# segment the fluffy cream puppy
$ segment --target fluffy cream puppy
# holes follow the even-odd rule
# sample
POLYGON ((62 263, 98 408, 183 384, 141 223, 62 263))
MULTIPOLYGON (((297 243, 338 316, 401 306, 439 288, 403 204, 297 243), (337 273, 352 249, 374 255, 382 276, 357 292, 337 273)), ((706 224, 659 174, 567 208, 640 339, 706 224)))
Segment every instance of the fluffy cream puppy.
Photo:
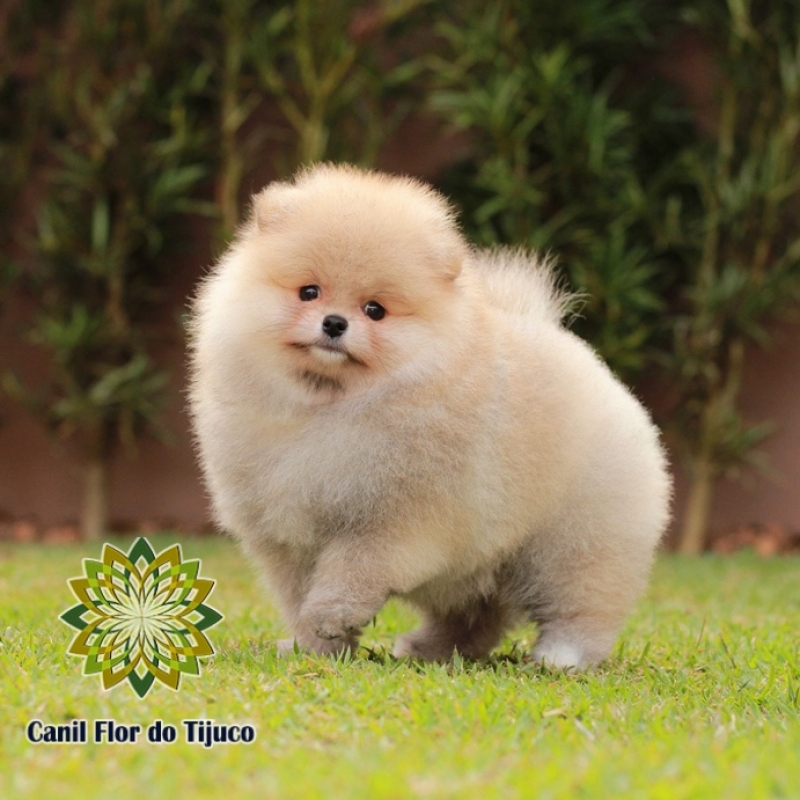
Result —
POLYGON ((421 628, 400 638, 394 653, 432 659, 487 655, 511 625, 530 619, 540 626, 534 658, 559 667, 583 668, 607 657, 627 613, 646 585, 652 557, 667 520, 670 483, 656 430, 644 409, 585 343, 560 325, 565 304, 545 263, 523 253, 471 251, 455 224, 452 210, 440 195, 417 181, 327 164, 300 173, 292 183, 273 183, 255 197, 251 218, 201 288, 194 307, 191 406, 201 458, 219 524, 235 535, 263 572, 297 644, 320 654, 355 646, 361 630, 393 595, 413 603, 425 616, 421 628))

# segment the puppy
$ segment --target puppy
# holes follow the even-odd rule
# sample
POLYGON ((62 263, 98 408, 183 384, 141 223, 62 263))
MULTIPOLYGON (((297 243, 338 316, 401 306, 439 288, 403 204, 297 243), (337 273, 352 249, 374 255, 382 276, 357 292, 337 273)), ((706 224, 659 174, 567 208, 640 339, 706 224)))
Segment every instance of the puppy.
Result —
POLYGON ((395 655, 447 660, 456 651, 474 659, 488 655, 509 627, 527 619, 539 624, 534 659, 557 667, 582 669, 606 659, 627 613, 645 587, 654 551, 667 522, 670 482, 657 432, 644 409, 587 345, 560 324, 570 299, 558 291, 547 263, 520 252, 471 250, 442 195, 414 180, 325 164, 302 172, 290 183, 273 183, 254 198, 251 218, 198 292, 193 315, 191 408, 202 464, 219 524, 235 535, 262 571, 297 644, 315 653, 337 653, 356 646, 362 628, 393 595, 407 600, 423 612, 422 626, 397 640, 395 655))

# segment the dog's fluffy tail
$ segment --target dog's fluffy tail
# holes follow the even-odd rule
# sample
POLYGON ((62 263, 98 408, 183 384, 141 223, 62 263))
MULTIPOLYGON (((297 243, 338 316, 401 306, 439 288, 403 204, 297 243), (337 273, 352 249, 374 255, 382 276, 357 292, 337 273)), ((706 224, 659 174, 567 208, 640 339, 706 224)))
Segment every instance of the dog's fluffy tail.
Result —
POLYGON ((555 273, 553 260, 519 249, 497 248, 478 251, 474 254, 475 262, 490 301, 507 312, 511 312, 529 320, 544 320, 557 325, 576 313, 581 301, 580 296, 569 292, 561 285, 555 273))

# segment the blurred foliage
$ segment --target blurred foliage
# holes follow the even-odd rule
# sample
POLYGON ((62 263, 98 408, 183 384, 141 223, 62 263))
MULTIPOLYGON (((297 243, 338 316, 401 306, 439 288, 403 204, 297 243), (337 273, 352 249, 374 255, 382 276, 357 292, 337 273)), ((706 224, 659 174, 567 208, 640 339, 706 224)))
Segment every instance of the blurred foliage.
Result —
MULTIPOLYGON (((174 222, 181 215, 212 209, 191 196, 208 169, 197 160, 205 136, 191 105, 205 87, 207 68, 176 47, 188 20, 189 3, 123 0, 110 4, 79 0, 53 22, 49 37, 41 39, 29 55, 36 77, 28 86, 30 102, 38 111, 41 200, 35 213, 36 225, 24 245, 28 255, 23 278, 38 307, 26 336, 49 355, 50 368, 47 383, 31 387, 10 376, 5 384, 51 429, 78 442, 84 465, 98 472, 120 443, 131 447, 143 431, 160 432, 159 413, 166 398, 166 373, 153 362, 151 349, 165 334, 155 320, 169 273, 169 258, 180 233, 174 222)), ((85 506, 93 503, 102 516, 105 497, 85 498, 85 506)), ((91 536, 106 521, 95 517, 91 536)))
POLYGON ((158 433, 167 377, 153 359, 153 345, 174 334, 164 322, 172 255, 182 235, 180 217, 216 213, 225 240, 240 222, 242 201, 268 177, 287 177, 300 165, 322 160, 375 164, 387 135, 410 114, 433 116, 445 131, 463 131, 467 144, 438 182, 460 207, 467 234, 479 244, 509 243, 552 252, 585 304, 575 326, 626 380, 659 375, 672 404, 666 421, 691 470, 690 538, 703 539, 714 478, 760 462, 757 446, 772 428, 743 420, 738 401, 747 346, 768 343, 771 322, 800 298, 798 207, 800 180, 800 10, 792 0, 701 0, 679 3, 645 0, 446 2, 442 0, 335 0, 322 4, 304 0, 75 0, 11 2, 0 31, 0 230, 10 243, 0 258, 0 287, 26 288, 39 302, 27 338, 49 356, 49 381, 37 388, 4 381, 51 429, 77 440, 102 460, 148 431, 158 433), (702 129, 664 65, 677 56, 672 43, 688 35, 708 58, 706 78, 719 100, 702 129))
POLYGON ((424 19, 414 12, 430 4, 431 0, 385 0, 369 6, 353 0, 334 0, 322 4, 307 0, 264 2, 260 0, 228 0, 212 6, 206 21, 210 34, 205 42, 206 61, 214 66, 216 95, 219 105, 219 164, 217 197, 222 211, 223 235, 229 235, 240 221, 240 193, 242 184, 265 155, 271 168, 283 177, 292 174, 298 166, 325 160, 373 165, 386 135, 410 109, 404 92, 421 68, 417 61, 401 61, 391 54, 414 20, 419 25, 424 19))
MULTIPOLYGON (((35 46, 39 29, 35 17, 49 24, 60 16, 60 10, 44 0, 32 0, 14 9, 13 24, 3 27, 0 16, 0 243, 0 316, 7 310, 12 293, 20 278, 19 245, 15 230, 20 203, 28 177, 32 172, 32 162, 38 139, 40 108, 26 102, 26 82, 20 74, 20 61, 31 48, 35 46)), ((11 382, 6 373, 9 367, 6 354, 0 351, 0 397, 8 393, 11 382)))
POLYGON ((672 282, 665 251, 653 245, 651 215, 663 202, 657 176, 691 134, 688 117, 671 99, 664 81, 636 81, 636 72, 655 51, 655 29, 662 20, 656 5, 635 0, 592 0, 578 5, 554 2, 526 3, 521 0, 506 0, 498 4, 464 3, 438 27, 448 50, 430 59, 434 79, 431 106, 454 126, 472 132, 476 145, 470 158, 445 177, 444 189, 462 203, 468 232, 482 244, 511 243, 553 252, 573 285, 587 297, 576 331, 593 342, 616 371, 631 377, 651 360, 665 310, 663 297, 672 282))
POLYGON ((42 53, 39 101, 49 109, 47 195, 38 212, 34 249, 36 258, 27 278, 40 296, 40 308, 30 338, 53 353, 54 379, 45 405, 52 422, 70 433, 78 428, 92 433, 93 445, 105 452, 114 437, 131 444, 137 426, 152 424, 162 379, 148 360, 147 345, 157 334, 152 317, 163 297, 162 283, 170 268, 166 256, 175 243, 174 221, 178 215, 209 210, 190 195, 207 170, 195 160, 204 136, 194 124, 190 99, 203 89, 205 70, 175 56, 175 35, 185 22, 187 2, 141 3, 131 0, 101 5, 87 0, 75 3, 53 48, 42 53))
POLYGON ((670 222, 663 230, 688 272, 677 306, 671 310, 674 339, 663 355, 668 377, 679 397, 671 424, 677 433, 695 482, 684 527, 683 548, 689 551, 701 550, 704 542, 710 492, 697 485, 723 474, 737 474, 743 465, 762 463, 756 447, 773 429, 768 423, 747 424, 738 408, 747 345, 769 343, 768 323, 797 305, 800 295, 800 7, 789 0, 767 0, 752 4, 743 0, 728 0, 727 4, 707 0, 685 6, 685 22, 705 35, 721 73, 716 138, 696 141, 681 152, 673 177, 670 222))
MULTIPOLYGON (((687 445, 702 440, 706 410, 741 379, 742 342, 768 343, 770 337, 765 323, 794 305, 800 297, 800 141, 800 10, 791 2, 766 2, 753 5, 731 0, 728 15, 715 3, 694 4, 685 14, 688 21, 708 34, 726 81, 720 94, 719 125, 716 140, 702 140, 683 151, 672 201, 679 210, 665 230, 685 263, 694 267, 694 280, 684 286, 682 300, 674 316, 674 340, 667 359, 672 379, 678 381, 691 401, 680 409, 675 421, 686 433, 687 445)), ((723 437, 713 446, 713 459, 721 470, 739 463, 743 448, 723 437)), ((735 414, 734 403, 726 401, 713 412, 731 418, 717 423, 740 428, 746 438, 750 436, 735 414)))
POLYGON ((412 12, 429 0, 389 0, 370 6, 348 0, 332 0, 323 4, 308 0, 284 3, 279 12, 269 14, 265 23, 248 29, 248 41, 258 87, 271 93, 291 131, 289 141, 293 143, 283 172, 292 172, 298 164, 309 164, 323 160, 346 161, 368 165, 374 163, 386 131, 387 111, 386 100, 418 70, 417 64, 392 64, 385 58, 382 62, 376 43, 386 48, 390 37, 412 12), (272 51, 273 57, 266 60, 261 54, 272 51))

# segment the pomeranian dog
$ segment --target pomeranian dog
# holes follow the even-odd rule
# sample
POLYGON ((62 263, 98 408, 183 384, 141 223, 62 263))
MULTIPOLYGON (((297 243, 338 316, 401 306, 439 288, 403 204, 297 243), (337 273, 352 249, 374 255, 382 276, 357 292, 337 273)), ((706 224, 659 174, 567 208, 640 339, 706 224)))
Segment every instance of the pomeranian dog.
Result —
POLYGON ((200 455, 218 523, 236 536, 263 572, 293 637, 278 645, 331 654, 356 646, 361 630, 393 595, 407 600, 423 613, 422 627, 399 638, 394 655, 443 660, 457 652, 476 659, 487 655, 510 627, 528 619, 539 624, 534 659, 556 667, 581 669, 607 658, 630 608, 646 586, 652 558, 668 518, 670 483, 658 434, 644 409, 584 342, 561 326, 570 299, 558 291, 548 264, 524 252, 472 250, 461 235, 446 199, 419 181, 324 164, 301 172, 291 183, 275 182, 255 196, 249 221, 198 292, 193 315, 191 408, 200 455))

